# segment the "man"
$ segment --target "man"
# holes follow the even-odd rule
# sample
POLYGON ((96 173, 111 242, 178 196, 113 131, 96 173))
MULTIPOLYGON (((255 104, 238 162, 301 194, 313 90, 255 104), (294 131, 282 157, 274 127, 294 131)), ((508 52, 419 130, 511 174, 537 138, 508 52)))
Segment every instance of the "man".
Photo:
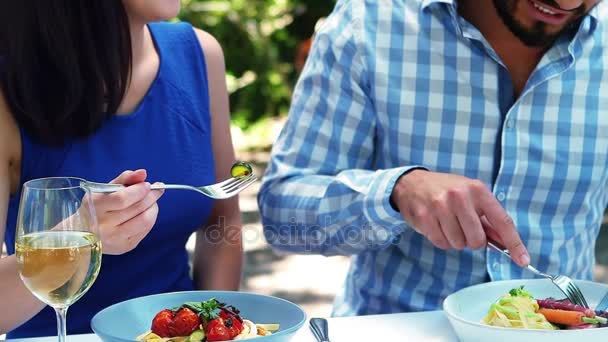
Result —
POLYGON ((335 304, 334 315, 352 315, 438 309, 446 295, 466 286, 493 280, 534 276, 521 266, 530 263, 542 271, 586 279, 592 278, 595 243, 607 197, 608 109, 604 46, 608 38, 605 3, 595 0, 344 0, 339 2, 315 39, 311 54, 294 93, 289 120, 273 150, 272 158, 259 198, 267 240, 277 248, 289 252, 353 256, 346 283, 335 304), (509 248, 515 263, 484 246, 491 239, 509 248))

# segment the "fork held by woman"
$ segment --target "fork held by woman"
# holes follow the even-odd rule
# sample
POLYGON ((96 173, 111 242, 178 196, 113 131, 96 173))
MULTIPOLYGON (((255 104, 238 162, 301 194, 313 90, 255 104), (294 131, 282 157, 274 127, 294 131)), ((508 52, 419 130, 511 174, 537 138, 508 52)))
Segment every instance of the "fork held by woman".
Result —
MULTIPOLYGON (((226 199, 238 194, 256 181, 257 177, 252 174, 245 176, 233 177, 218 183, 210 185, 197 187, 188 185, 156 183, 151 185, 151 190, 166 189, 178 189, 195 191, 214 199, 226 199)), ((95 193, 110 193, 118 191, 125 188, 125 186, 121 184, 98 183, 83 180, 81 186, 95 193)))

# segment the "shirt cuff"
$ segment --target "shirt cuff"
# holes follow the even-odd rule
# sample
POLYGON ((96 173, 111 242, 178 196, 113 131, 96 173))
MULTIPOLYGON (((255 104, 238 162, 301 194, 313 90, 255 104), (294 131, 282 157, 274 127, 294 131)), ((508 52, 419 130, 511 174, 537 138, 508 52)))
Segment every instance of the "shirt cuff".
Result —
POLYGON ((421 166, 416 165, 376 171, 368 192, 364 199, 364 206, 365 214, 370 223, 377 229, 383 229, 394 235, 402 233, 405 227, 405 222, 400 213, 390 204, 390 198, 394 187, 398 179, 405 174, 413 170, 418 169, 428 170, 421 166))

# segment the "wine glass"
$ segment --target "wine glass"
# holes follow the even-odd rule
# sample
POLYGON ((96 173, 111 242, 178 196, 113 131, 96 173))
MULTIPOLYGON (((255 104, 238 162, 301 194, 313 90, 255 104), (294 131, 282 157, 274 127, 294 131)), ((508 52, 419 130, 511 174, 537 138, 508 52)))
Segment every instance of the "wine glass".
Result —
POLYGON ((22 191, 17 224, 16 243, 16 254, 20 275, 26 287, 39 299, 55 309, 57 318, 58 338, 60 342, 64 342, 66 337, 66 316, 68 307, 84 295, 94 282, 99 272, 102 256, 101 245, 98 235, 98 226, 92 198, 86 189, 81 186, 82 179, 69 177, 55 177, 31 180, 25 183, 22 191))

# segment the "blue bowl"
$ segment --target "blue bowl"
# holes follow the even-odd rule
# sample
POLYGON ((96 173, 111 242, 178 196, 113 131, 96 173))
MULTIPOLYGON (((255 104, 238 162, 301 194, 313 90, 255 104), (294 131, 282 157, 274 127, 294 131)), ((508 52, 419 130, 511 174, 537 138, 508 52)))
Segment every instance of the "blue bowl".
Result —
MULTIPOLYGON (((564 297, 560 290, 547 279, 521 279, 517 280, 504 280, 485 283, 476 285, 462 289, 448 296, 443 303, 443 309, 460 341, 464 342, 475 341, 523 341, 546 342, 599 341, 607 341, 608 335, 608 328, 602 328, 571 330, 548 330, 507 328, 484 325, 480 322, 487 314, 491 304, 515 287, 524 286, 536 298, 545 298, 549 297, 560 298, 564 297)), ((576 282, 591 308, 595 308, 608 290, 608 285, 581 280, 576 282)))
POLYGON ((113 305, 101 311, 94 316, 91 322, 92 329, 103 341, 114 342, 135 341, 136 337, 150 330, 151 322, 156 313, 166 308, 173 308, 186 302, 207 300, 214 298, 229 305, 233 305, 240 310, 243 318, 248 319, 256 323, 276 323, 280 325, 280 329, 271 335, 252 339, 258 342, 286 342, 291 340, 295 334, 304 324, 306 320, 306 314, 300 307, 293 303, 276 297, 250 293, 223 291, 190 291, 161 294, 142 297, 129 300, 113 305))

